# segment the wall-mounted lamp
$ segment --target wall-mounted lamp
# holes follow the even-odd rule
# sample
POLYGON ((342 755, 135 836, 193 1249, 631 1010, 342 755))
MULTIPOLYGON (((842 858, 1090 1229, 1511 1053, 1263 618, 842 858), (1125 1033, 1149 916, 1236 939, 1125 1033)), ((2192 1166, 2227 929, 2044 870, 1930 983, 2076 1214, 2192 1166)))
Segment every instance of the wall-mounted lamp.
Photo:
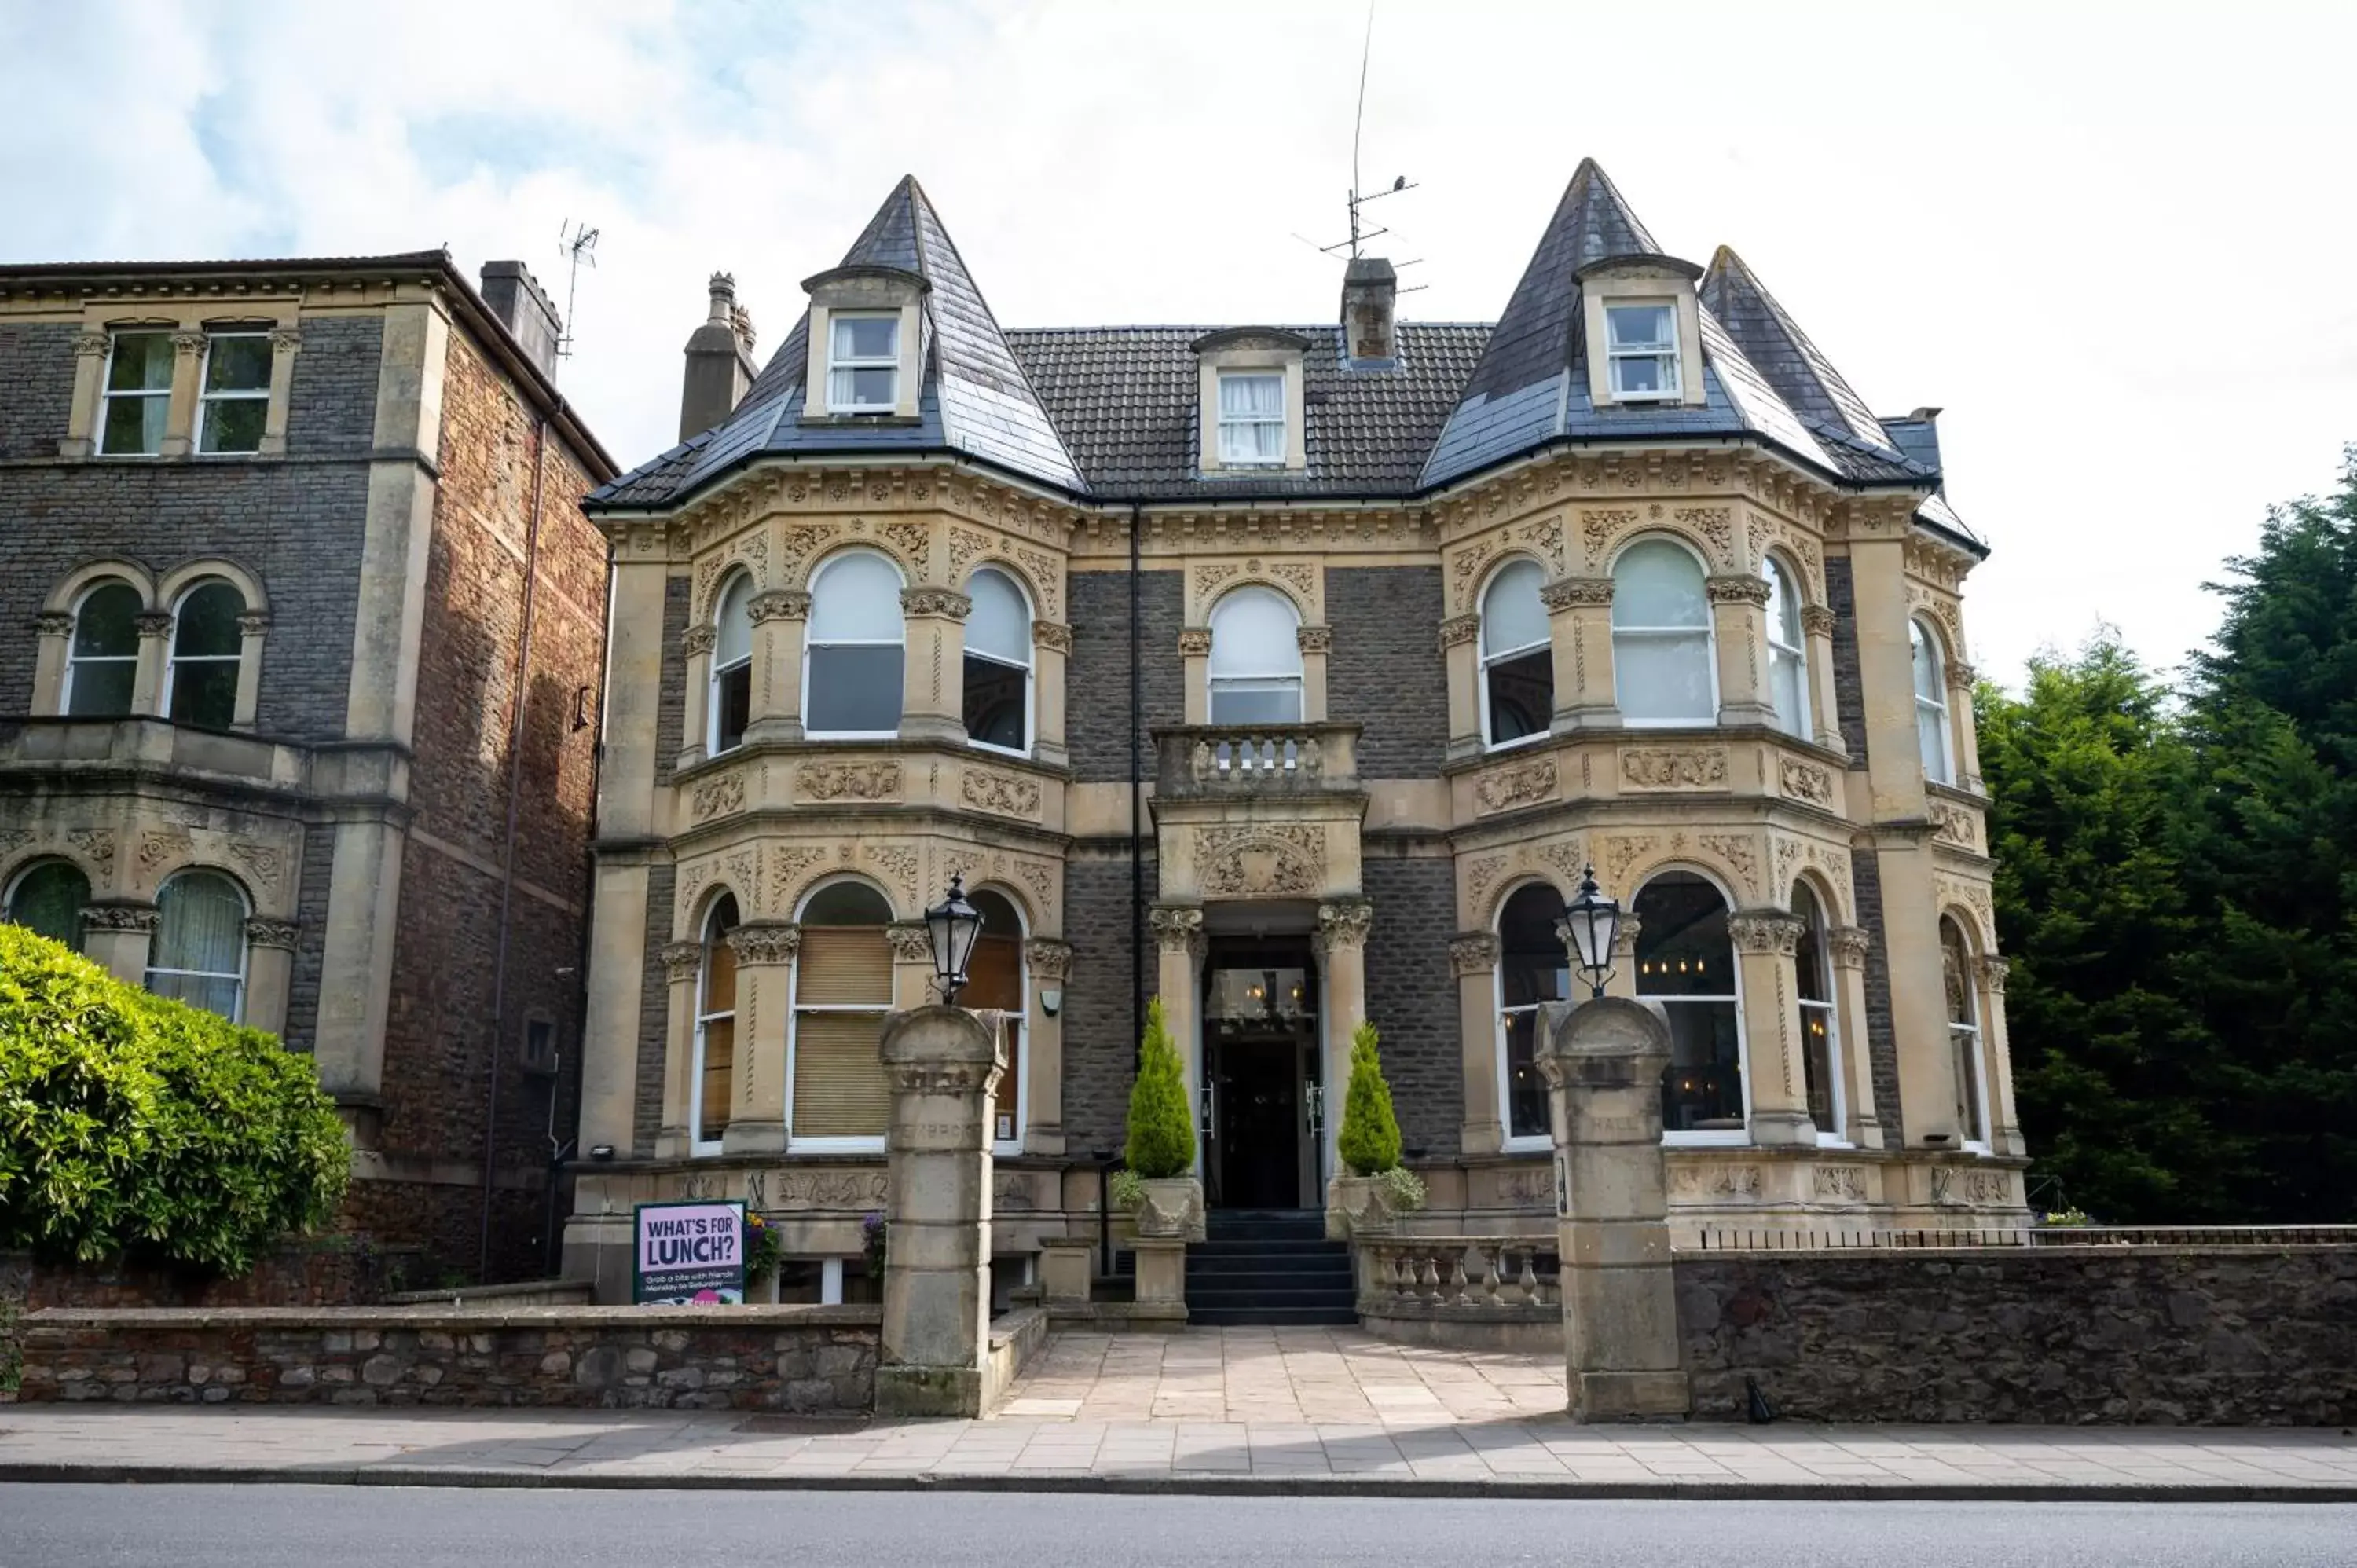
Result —
POLYGON ((615 1146, 609 1144, 602 1144, 591 1146, 588 1154, 593 1161, 605 1162, 611 1161, 615 1156, 615 1146))
POLYGON ((1049 1017, 1059 1016, 1064 995, 1060 988, 1043 988, 1039 994, 1040 1004, 1044 1015, 1049 1017))

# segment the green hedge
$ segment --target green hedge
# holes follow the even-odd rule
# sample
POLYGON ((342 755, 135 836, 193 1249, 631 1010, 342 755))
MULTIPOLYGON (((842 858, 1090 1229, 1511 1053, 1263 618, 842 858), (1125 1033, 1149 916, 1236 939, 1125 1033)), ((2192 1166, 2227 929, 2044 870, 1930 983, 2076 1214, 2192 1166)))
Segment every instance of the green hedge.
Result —
POLYGON ((0 923, 0 1249, 25 1249, 51 1261, 143 1261, 240 1274, 282 1238, 319 1228, 334 1217, 350 1174, 341 1124, 308 1057, 285 1051, 274 1037, 116 980, 102 967, 21 928, 0 923))

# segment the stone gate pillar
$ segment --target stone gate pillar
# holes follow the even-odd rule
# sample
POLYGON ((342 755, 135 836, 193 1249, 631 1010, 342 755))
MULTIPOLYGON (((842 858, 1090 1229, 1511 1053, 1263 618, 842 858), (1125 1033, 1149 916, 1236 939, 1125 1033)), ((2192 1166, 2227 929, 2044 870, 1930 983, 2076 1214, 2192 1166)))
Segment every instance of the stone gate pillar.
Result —
POLYGON ((1658 1005, 1609 996, 1583 1003, 1545 1004, 1539 1067, 1549 1086, 1555 1163, 1568 1412, 1578 1422, 1683 1418, 1691 1407, 1677 1323, 1668 1228, 1665 1165, 1661 1143, 1661 1078, 1671 1054, 1668 1026, 1658 1005))
POLYGON ((888 1151, 887 1240, 881 1348, 876 1387, 877 1413, 891 1416, 979 1416, 985 1407, 989 1313, 988 1275, 992 1183, 989 1095, 1002 1068, 994 1022, 966 1009, 936 1004, 894 1013, 885 1021, 879 1049, 892 1095, 888 1151))

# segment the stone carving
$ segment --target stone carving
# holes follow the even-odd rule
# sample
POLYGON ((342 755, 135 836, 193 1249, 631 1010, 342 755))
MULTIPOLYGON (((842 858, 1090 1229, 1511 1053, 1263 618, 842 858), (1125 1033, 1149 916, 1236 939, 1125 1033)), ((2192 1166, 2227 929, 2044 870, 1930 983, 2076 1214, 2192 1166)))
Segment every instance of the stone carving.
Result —
POLYGON ((1830 810, 1834 798, 1834 779, 1829 769, 1790 757, 1780 758, 1778 777, 1781 792, 1786 796, 1830 810))
POLYGON ((673 984, 695 981, 701 968, 703 950, 700 942, 689 940, 667 944, 661 950, 660 957, 664 969, 667 981, 673 984))
POLYGON ((1044 909, 1054 906, 1054 874, 1047 865, 1036 861, 1017 860, 1012 864, 1013 875, 1032 891, 1039 908, 1044 909))
POLYGON ((1551 1170, 1518 1168, 1501 1173, 1496 1187, 1498 1201, 1501 1207, 1553 1210, 1555 1198, 1551 1170))
POLYGON ((1363 947, 1372 923, 1373 906, 1369 900, 1356 899, 1324 903, 1319 906, 1318 936, 1322 950, 1363 947))
POLYGON ((1563 518, 1558 514, 1526 524, 1520 530, 1518 537, 1524 542, 1534 546, 1544 554, 1555 575, 1560 577, 1567 569, 1565 555, 1563 518))
POLYGON ((70 830, 66 836, 67 845, 80 853, 100 869, 102 875, 111 875, 115 851, 115 835, 109 830, 70 830))
POLYGON ((1030 1182, 1024 1172, 1013 1170, 999 1170, 995 1173, 993 1187, 993 1209, 995 1213, 1023 1212, 1033 1211, 1039 1208, 1030 1182))
POLYGON ((1728 922, 1729 936, 1738 952, 1794 954, 1804 929, 1803 921, 1792 916, 1775 913, 1749 913, 1733 916, 1728 922))
POLYGON ((1035 619, 1032 629, 1035 645, 1040 648, 1069 654, 1072 645, 1072 634, 1070 627, 1058 622, 1035 619))
POLYGON ((920 871, 920 856, 915 849, 902 845, 872 844, 866 847, 868 858, 895 879, 907 903, 913 905, 916 901, 915 891, 920 871))
POLYGON ((794 589, 775 589, 758 594, 748 603, 749 619, 756 624, 777 620, 807 620, 813 603, 809 592, 794 589))
POLYGON ((885 929, 896 962, 930 964, 931 961, 931 939, 927 926, 921 921, 893 922, 885 929))
POLYGON ((1580 513, 1583 544, 1591 561, 1600 564, 1613 540, 1620 533, 1635 526, 1639 521, 1639 512, 1627 509, 1586 509, 1580 513))
POLYGON ((1544 585, 1541 590, 1542 602, 1551 612, 1578 607, 1609 607, 1613 598, 1613 583, 1609 577, 1566 577, 1544 585))
POLYGON ((1674 511, 1674 520, 1697 532, 1708 542, 1714 561, 1723 568, 1733 568, 1736 564, 1733 543, 1733 518, 1731 509, 1721 507, 1678 508, 1674 511))
POLYGON ((193 838, 188 833, 178 830, 159 832, 152 832, 142 835, 136 854, 137 865, 142 873, 152 875, 167 865, 193 853, 193 838))
POLYGON ((229 856, 247 868, 255 882, 274 886, 278 884, 285 860, 276 848, 245 840, 232 840, 228 846, 229 856))
POLYGON ((1706 596, 1713 604, 1743 604, 1764 607, 1770 597, 1771 588, 1764 577, 1742 574, 1709 575, 1706 583, 1706 596))
POLYGON ((1935 800, 1930 803, 1930 814, 1934 824, 1934 835, 1936 842, 1951 844, 1970 852, 1976 852, 1978 847, 1976 814, 1966 808, 1950 802, 1935 800))
POLYGON ((1238 826, 1208 826, 1197 830, 1196 864, 1205 895, 1224 897, 1311 895, 1322 887, 1325 866, 1325 834, 1317 825, 1275 823, 1238 826))
POLYGON ((1201 603, 1207 603, 1211 596, 1222 583, 1238 575, 1240 568, 1234 563, 1209 563, 1197 565, 1192 580, 1196 599, 1201 603))
POLYGON ((880 1171, 787 1170, 779 1176, 775 1207, 783 1209, 880 1210, 886 1204, 888 1190, 886 1174, 880 1171))
POLYGON ((1857 970, 1864 967, 1871 943, 1871 934, 1862 927, 1843 926, 1833 928, 1827 934, 1827 942, 1835 967, 1846 970, 1857 970))
POLYGON ((961 797, 966 804, 981 810, 1026 818, 1037 818, 1041 809, 1041 791, 1038 781, 1028 777, 978 768, 970 765, 963 769, 961 777, 961 797))
POLYGON ((1634 866, 1656 849, 1658 841, 1651 836, 1615 836, 1605 840, 1602 863, 1607 890, 1620 890, 1619 894, 1626 903, 1630 875, 1634 866))
MULTIPOLYGON (((1281 562, 1271 564, 1268 569, 1271 575, 1295 590, 1303 605, 1308 606, 1315 597, 1316 568, 1307 562, 1281 562)), ((1253 563, 1249 569, 1258 570, 1258 563, 1253 563)))
POLYGON ((1478 637, 1480 618, 1473 613, 1448 618, 1440 622, 1438 631, 1438 645, 1444 652, 1450 647, 1471 642, 1478 637))
POLYGON ((1491 814, 1523 805, 1553 799, 1558 791, 1557 762, 1550 757, 1494 768, 1479 776, 1474 786, 1480 815, 1491 814))
POLYGON ((1032 939, 1024 945, 1027 965, 1032 976, 1039 981, 1060 983, 1069 978, 1072 959, 1072 948, 1069 943, 1052 939, 1032 939))
POLYGON ((35 628, 37 636, 46 638, 64 638, 70 635, 73 626, 73 616, 65 612, 44 612, 35 618, 35 628))
POLYGON ((1450 940, 1448 950, 1453 971, 1459 977, 1486 975, 1495 967, 1499 950, 1498 938, 1488 930, 1458 934, 1450 940))
POLYGON ((252 917, 244 924, 244 933, 249 945, 292 950, 297 946, 298 929, 295 922, 252 917))
POLYGON ((30 829, 0 829, 0 856, 6 856, 32 841, 35 835, 30 829))
POLYGON ((153 933, 156 928, 159 914, 153 907, 119 904, 92 904, 83 908, 82 916, 85 926, 93 930, 153 933))
POLYGON ((2010 967, 2009 960, 1995 955, 1986 955, 1977 960, 1976 968, 1982 983, 1993 993, 2000 995, 2004 993, 2010 967))
POLYGON ((726 939, 739 965, 783 964, 799 951, 802 930, 798 924, 777 922, 755 922, 740 925, 729 932, 726 939))
POLYGON ((1627 748, 1620 752, 1621 775, 1626 785, 1641 789, 1713 789, 1726 787, 1729 761, 1724 746, 1627 748))
POLYGON ((1837 619, 1834 611, 1826 606, 1815 604, 1803 606, 1800 613, 1804 636, 1830 638, 1834 633, 1837 619))
POLYGON ((1704 834, 1697 836, 1696 843, 1701 849, 1720 858, 1733 870, 1747 887, 1756 894, 1759 890, 1757 854, 1754 839, 1747 835, 1704 834))
POLYGON ((952 526, 948 532, 948 553, 949 574, 953 580, 963 580, 967 567, 990 548, 991 542, 987 536, 967 529, 952 526))
POLYGON ((1182 657, 1198 657, 1208 656, 1211 644, 1211 633, 1208 628, 1185 628, 1178 633, 1178 649, 1182 657))
POLYGON ((791 908, 791 899, 798 883, 807 872, 826 860, 825 849, 808 846, 782 846, 770 849, 770 902, 772 908, 782 910, 791 908))
POLYGON ((77 334, 72 342, 73 352, 79 357, 102 357, 108 353, 111 345, 109 335, 102 332, 77 334))
POLYGON ((1051 618, 1060 613, 1059 585, 1060 575, 1056 561, 1040 552, 1018 548, 1012 552, 1016 560, 1029 575, 1041 609, 1051 618))
POLYGON ((1301 652, 1308 653, 1326 653, 1331 651, 1331 628, 1324 626, 1302 626, 1297 629, 1297 642, 1301 652))
POLYGON ((1471 542, 1460 548, 1451 560, 1452 584, 1452 601, 1459 605, 1470 605, 1472 586, 1480 578, 1495 552, 1496 541, 1484 537, 1471 542))
POLYGON ((1671 1166, 1669 1186, 1674 1196, 1737 1199, 1760 1197, 1763 1185, 1761 1167, 1750 1165, 1701 1165, 1681 1164, 1671 1166))
POLYGON ((1973 666, 1960 659, 1950 661, 1946 669, 1947 684, 1953 690, 1969 693, 1975 685, 1977 678, 1976 671, 1973 666))
POLYGON ((1507 861, 1504 855, 1494 855, 1471 863, 1468 868, 1468 888, 1472 902, 1477 908, 1484 905, 1490 889, 1505 869, 1507 861))
POLYGON ((242 639, 256 637, 266 634, 273 621, 270 613, 265 610, 242 612, 236 618, 242 639))
POLYGON ((691 795, 691 815, 698 822, 707 820, 716 815, 741 810, 745 802, 745 784, 742 773, 732 772, 721 778, 701 781, 694 786, 691 795))
MULTIPOLYGON (((802 524, 787 527, 780 532, 781 555, 784 574, 789 580, 800 580, 804 563, 819 553, 831 542, 835 531, 829 526, 802 524)), ((793 495, 793 489, 790 486, 789 494, 793 495)))
POLYGON ((795 777, 796 794, 812 800, 827 801, 839 800, 882 800, 897 799, 902 791, 902 770, 899 762, 888 760, 845 762, 808 762, 798 767, 795 777))
POLYGON ((1862 1167, 1848 1165, 1820 1165, 1813 1168, 1812 1176, 1813 1194, 1819 1199, 1863 1203, 1867 1200, 1866 1173, 1862 1167))
POLYGON ((967 596, 949 589, 934 587, 903 588, 900 597, 905 615, 914 617, 941 617, 963 621, 971 614, 972 601, 967 596))
POLYGON ((930 532, 924 525, 910 520, 902 519, 888 521, 880 529, 881 535, 913 566, 916 575, 922 575, 929 568, 931 542, 930 532))
POLYGON ((716 630, 711 624, 706 622, 692 625, 685 629, 682 638, 682 646, 684 655, 691 659, 710 654, 716 641, 716 630))
POLYGON ((1199 907, 1157 905, 1149 911, 1149 923, 1158 950, 1165 952, 1184 952, 1192 950, 1203 942, 1203 914, 1199 907))
POLYGON ((1987 1170, 1970 1170, 1964 1174, 1964 1200, 1974 1205, 1998 1206, 2007 1204, 2010 1198, 2010 1184, 2003 1173, 1987 1170))

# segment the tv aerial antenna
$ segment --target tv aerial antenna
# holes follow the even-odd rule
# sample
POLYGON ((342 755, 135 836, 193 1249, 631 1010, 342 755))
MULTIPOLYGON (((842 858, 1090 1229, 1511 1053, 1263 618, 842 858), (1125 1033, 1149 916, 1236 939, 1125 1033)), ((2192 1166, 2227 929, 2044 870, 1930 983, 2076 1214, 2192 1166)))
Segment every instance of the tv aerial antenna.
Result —
POLYGON ((567 220, 560 223, 560 253, 569 260, 567 294, 560 335, 555 351, 559 358, 570 358, 574 352, 575 337, 573 327, 579 271, 586 265, 594 269, 596 265, 596 249, 600 234, 599 229, 567 220))
MULTIPOLYGON (((1395 231, 1387 226, 1366 228, 1361 215, 1363 205, 1420 188, 1405 175, 1399 175, 1388 188, 1369 193, 1364 190, 1361 171, 1365 98, 1371 59, 1375 5, 1370 0, 1354 119, 1351 187, 1346 200, 1349 227, 1348 239, 1322 246, 1297 233, 1293 237, 1329 256, 1346 252, 1351 262, 1360 260, 1365 242, 1395 231)), ((1399 270, 1422 263, 1420 258, 1394 263, 1399 270)), ((1427 285, 1415 284, 1397 292, 1413 292, 1427 285)))

